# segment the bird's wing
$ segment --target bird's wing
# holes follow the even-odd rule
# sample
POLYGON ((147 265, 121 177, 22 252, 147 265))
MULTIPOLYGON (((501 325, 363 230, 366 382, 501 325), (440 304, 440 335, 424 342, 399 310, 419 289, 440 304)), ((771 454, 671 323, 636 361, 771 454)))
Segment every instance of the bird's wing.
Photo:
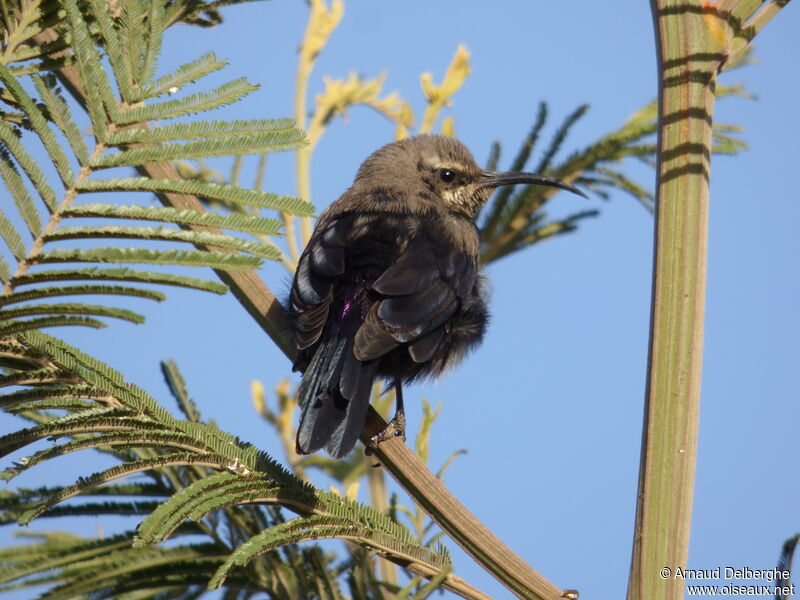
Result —
POLYGON ((392 265, 388 267, 372 285, 379 298, 371 307, 355 337, 354 354, 362 362, 380 357, 402 344, 408 344, 409 352, 414 362, 423 363, 431 358, 445 334, 445 324, 456 312, 472 291, 477 275, 477 265, 474 259, 449 245, 435 245, 423 228, 415 237, 392 265))
POLYGON ((335 277, 344 273, 345 267, 345 249, 348 243, 348 233, 352 228, 353 216, 347 216, 336 220, 323 231, 321 235, 310 243, 300 258, 290 294, 290 302, 292 325, 292 333, 296 347, 301 350, 311 347, 320 338, 327 320, 332 299, 333 284, 335 277))

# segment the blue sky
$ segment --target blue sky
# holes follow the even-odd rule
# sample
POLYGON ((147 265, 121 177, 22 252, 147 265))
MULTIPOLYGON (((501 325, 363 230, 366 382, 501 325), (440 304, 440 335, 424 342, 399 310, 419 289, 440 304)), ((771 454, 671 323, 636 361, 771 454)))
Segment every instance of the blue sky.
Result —
MULTIPOLYGON (((487 271, 492 287, 492 323, 483 346, 442 382, 409 388, 406 397, 410 434, 419 429, 420 396, 444 406, 431 435, 431 465, 438 468, 454 449, 468 449, 449 469, 445 482, 462 501, 516 552, 560 587, 580 589, 582 598, 622 598, 627 584, 638 472, 647 349, 653 219, 640 205, 618 192, 609 202, 558 195, 550 207, 554 215, 599 207, 602 216, 584 222, 578 233, 541 244, 493 264, 487 271)), ((789 5, 756 39, 757 64, 723 76, 723 83, 744 82, 758 100, 725 99, 718 104, 715 121, 743 124, 750 149, 736 157, 713 157, 712 166, 707 313, 699 451, 689 568, 774 568, 782 541, 800 530, 798 448, 800 351, 800 277, 798 273, 800 205, 793 176, 800 125, 796 111, 798 59, 797 8, 789 5)), ((420 73, 430 70, 438 82, 459 43, 470 49, 473 73, 445 114, 454 116, 458 136, 483 163, 493 139, 503 143, 505 167, 531 125, 540 99, 549 102, 553 125, 582 103, 592 104, 564 146, 564 151, 583 147, 617 126, 656 95, 655 53, 649 3, 627 0, 609 4, 584 0, 545 2, 410 1, 401 3, 349 0, 340 26, 321 55, 311 79, 310 95, 322 90, 322 74, 343 79, 350 70, 370 78, 386 72, 385 91, 397 90, 421 115, 420 73)), ((146 326, 116 324, 102 332, 64 331, 65 339, 106 360, 159 398, 169 401, 156 361, 175 358, 200 409, 226 430, 281 456, 275 435, 254 415, 249 394, 250 380, 262 380, 268 390, 289 373, 290 365, 232 298, 168 290, 171 300, 161 306, 135 306, 149 317, 146 326)), ((162 73, 211 49, 231 63, 217 80, 246 76, 263 87, 240 104, 217 113, 215 118, 267 118, 292 116, 296 51, 306 20, 305 3, 280 0, 224 10, 225 24, 211 31, 175 27, 166 36, 162 73)), ((368 109, 357 109, 332 126, 320 143, 312 165, 313 200, 320 211, 346 189, 362 159, 393 136, 393 125, 368 109)), ((493 596, 504 599, 509 594, 451 543, 457 574, 493 596)), ((293 159, 288 155, 270 159, 265 187, 274 192, 294 194, 293 159)), ((80 463, 67 460, 20 477, 20 486, 73 481, 80 463)), ((264 277, 281 296, 288 290, 288 277, 279 265, 265 265, 264 277)), ((652 188, 654 172, 632 164, 627 172, 652 188)), ((91 536, 102 523, 86 520, 66 525, 91 536)), ((30 529, 50 529, 59 524, 42 520, 30 529)))

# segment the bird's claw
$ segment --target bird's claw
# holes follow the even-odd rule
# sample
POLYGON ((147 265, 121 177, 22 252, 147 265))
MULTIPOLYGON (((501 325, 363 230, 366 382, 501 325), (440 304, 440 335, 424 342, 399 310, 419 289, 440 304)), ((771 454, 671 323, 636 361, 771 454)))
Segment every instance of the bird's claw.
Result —
POLYGON ((367 456, 372 455, 380 443, 395 437, 400 437, 404 443, 406 440, 405 431, 406 421, 403 413, 399 413, 389 422, 384 430, 372 437, 366 446, 365 453, 367 456))

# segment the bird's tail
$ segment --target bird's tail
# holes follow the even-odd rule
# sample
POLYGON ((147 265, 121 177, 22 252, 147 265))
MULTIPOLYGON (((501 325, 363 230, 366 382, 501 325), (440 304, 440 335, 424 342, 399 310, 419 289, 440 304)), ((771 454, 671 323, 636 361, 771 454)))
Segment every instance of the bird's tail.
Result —
POLYGON ((369 403, 371 387, 376 374, 377 360, 361 362, 353 354, 353 338, 333 336, 320 343, 303 376, 298 393, 298 400, 302 414, 296 442, 297 453, 308 454, 324 448, 335 458, 342 458, 354 447, 364 424, 369 403))

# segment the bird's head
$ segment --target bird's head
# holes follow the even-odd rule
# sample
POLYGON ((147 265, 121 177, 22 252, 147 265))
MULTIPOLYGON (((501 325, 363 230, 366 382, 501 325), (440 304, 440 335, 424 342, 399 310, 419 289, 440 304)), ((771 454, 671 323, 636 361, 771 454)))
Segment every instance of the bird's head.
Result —
POLYGON ((497 187, 514 184, 531 184, 557 187, 585 197, 584 193, 571 185, 551 177, 529 173, 488 171, 480 168, 465 145, 455 139, 439 135, 420 135, 388 144, 374 153, 360 166, 355 185, 378 186, 385 188, 404 191, 407 195, 444 203, 448 209, 474 216, 479 208, 486 203, 497 187))

